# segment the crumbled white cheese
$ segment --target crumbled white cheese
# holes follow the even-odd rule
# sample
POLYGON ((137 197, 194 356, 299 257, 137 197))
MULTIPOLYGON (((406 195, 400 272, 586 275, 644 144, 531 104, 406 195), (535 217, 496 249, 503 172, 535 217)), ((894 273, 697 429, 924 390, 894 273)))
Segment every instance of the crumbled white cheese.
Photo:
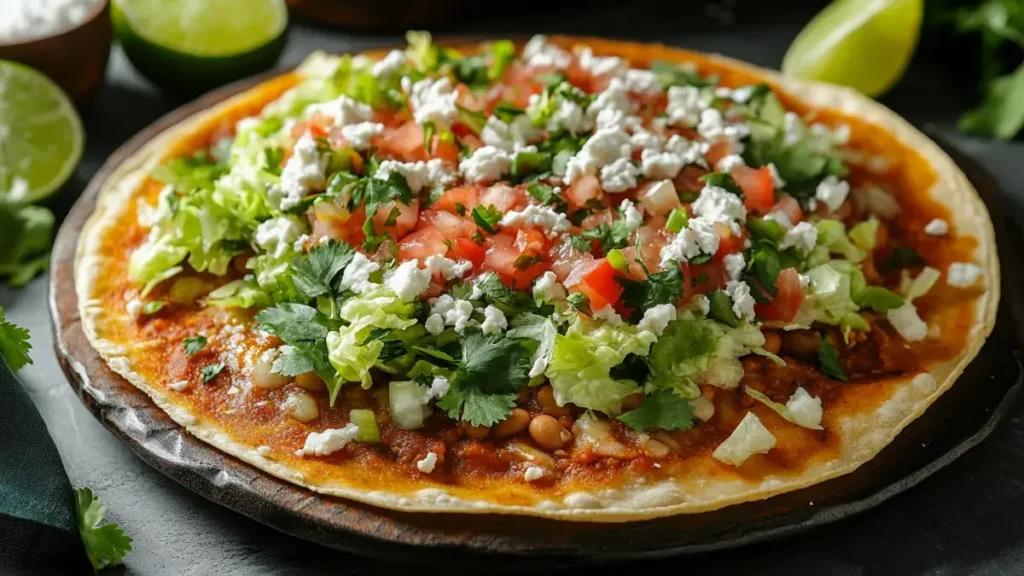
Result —
POLYGON ((677 318, 676 307, 672 304, 660 304, 646 310, 643 317, 638 324, 638 329, 649 331, 660 337, 669 323, 677 318))
POLYGON ((781 210, 776 210, 765 215, 763 219, 765 220, 777 222, 783 229, 788 231, 794 227, 787 213, 781 210))
POLYGON ((444 313, 446 325, 452 326, 457 333, 461 334, 469 324, 473 310, 472 303, 466 300, 454 300, 450 309, 444 313))
POLYGON ((334 122, 334 126, 342 126, 373 120, 373 110, 370 106, 343 95, 333 100, 321 103, 312 104, 306 107, 305 112, 307 116, 319 114, 331 117, 334 122))
MULTIPOLYGON (((162 221, 169 220, 172 216, 170 197, 174 194, 174 187, 168 184, 160 192, 155 205, 150 205, 143 197, 139 197, 137 204, 137 219, 140 225, 147 228, 152 227, 162 221)), ((21 199, 16 198, 16 192, 20 196, 22 186, 28 187, 27 181, 19 177, 15 177, 11 189, 7 194, 8 199, 16 203, 20 203, 21 199)))
POLYGON ((433 188, 451 182, 455 176, 446 166, 443 160, 434 158, 426 162, 421 161, 413 162, 403 162, 391 160, 384 160, 373 177, 380 179, 387 179, 391 173, 399 173, 405 178, 408 186, 414 194, 418 193, 425 187, 433 188))
POLYGON ((450 383, 447 378, 440 376, 435 376, 432 381, 428 391, 431 398, 439 399, 445 396, 450 389, 450 383))
POLYGON ((621 158, 627 158, 631 155, 630 137, 624 131, 617 129, 602 129, 595 132, 584 144, 581 150, 568 161, 564 180, 565 184, 571 184, 586 175, 596 174, 599 169, 621 158))
POLYGON ((427 453, 424 458, 416 462, 417 469, 424 474, 428 474, 432 473, 438 460, 437 454, 431 451, 427 453))
POLYGON ((713 453, 713 457, 722 462, 736 466, 741 466, 752 454, 766 454, 776 445, 776 439, 757 417, 753 412, 748 412, 731 434, 724 442, 717 447, 713 453))
POLYGON ((543 35, 534 35, 525 45, 521 56, 528 66, 545 67, 553 67, 559 69, 568 68, 572 62, 572 57, 567 51, 555 45, 548 43, 547 38, 543 35))
POLYGON ((351 147, 357 150, 365 150, 371 147, 373 138, 383 133, 384 129, 384 125, 379 123, 371 122, 362 122, 341 127, 341 136, 349 143, 351 147))
POLYGON ((371 69, 371 73, 374 77, 381 78, 386 78, 400 71, 405 65, 407 60, 404 51, 395 49, 387 54, 384 58, 374 63, 371 69))
POLYGON ((590 119, 579 105, 567 99, 562 99, 553 113, 548 127, 549 131, 554 131, 560 128, 564 129, 573 134, 585 133, 592 130, 592 124, 590 119))
POLYGON ((649 131, 642 128, 634 128, 630 138, 630 143, 633 148, 643 151, 649 150, 656 152, 660 150, 664 145, 664 138, 660 135, 654 132, 649 131))
POLYGON ((779 248, 784 249, 795 247, 798 252, 803 253, 807 253, 814 249, 816 245, 818 233, 817 228, 812 224, 808 222, 801 222, 787 230, 785 235, 779 244, 779 248))
POLYGON ((711 142, 718 140, 724 140, 730 143, 733 152, 742 152, 743 146, 740 140, 749 135, 749 126, 745 124, 727 124, 720 111, 714 108, 706 108, 700 114, 700 121, 697 126, 697 131, 706 141, 711 142))
POLYGON ((636 107, 629 97, 625 84, 620 78, 616 77, 610 80, 605 90, 597 95, 596 97, 587 108, 587 114, 592 118, 596 118, 600 116, 602 112, 618 111, 624 116, 629 116, 636 107))
POLYGON ((544 468, 537 466, 531 465, 526 468, 524 475, 524 479, 528 482, 532 482, 540 479, 544 477, 545 473, 544 468))
POLYGON ((565 215, 547 206, 541 206, 530 204, 520 211, 510 211, 503 216, 500 222, 501 226, 516 227, 537 227, 546 229, 553 233, 560 233, 568 231, 572 225, 565 215))
POLYGON ((529 377, 532 378, 543 375, 546 370, 548 366, 548 359, 542 356, 535 359, 533 364, 529 373, 529 377))
POLYGON ((676 134, 671 136, 666 143, 664 147, 666 152, 672 152, 682 156, 685 164, 697 164, 702 166, 706 166, 706 161, 703 156, 709 149, 708 143, 702 142, 692 141, 676 134))
POLYGON ((626 227, 631 231, 635 230, 643 225, 643 216, 636 208, 633 202, 628 199, 624 199, 620 205, 619 210, 622 214, 626 224, 626 227))
POLYGON ((348 444, 355 439, 359 431, 358 425, 349 423, 340 429, 327 429, 322 432, 313 432, 308 435, 302 448, 296 451, 297 456, 313 455, 318 456, 325 456, 341 450, 348 444))
POLYGON ((411 85, 408 91, 409 100, 416 123, 420 125, 431 122, 440 127, 447 127, 454 123, 459 117, 459 112, 456 106, 458 95, 451 81, 446 75, 436 80, 425 78, 411 85))
POLYGON ((924 228, 925 233, 932 236, 943 236, 947 234, 949 230, 949 225, 945 220, 936 218, 930 221, 924 228))
POLYGON ((701 396, 689 400, 690 405, 693 415, 702 421, 709 421, 713 416, 715 411, 715 407, 712 401, 707 396, 702 394, 701 396))
POLYGON ((425 329, 432 335, 437 335, 444 331, 445 321, 441 315, 436 313, 429 315, 424 324, 425 329))
POLYGON ((374 272, 380 269, 380 265, 368 259, 361 253, 357 252, 353 254, 352 259, 344 271, 339 287, 343 290, 349 290, 357 294, 361 294, 377 285, 369 281, 369 276, 374 272))
POLYGON ((774 189, 781 189, 785 187, 786 183, 781 177, 774 163, 768 163, 768 167, 772 177, 773 185, 774 189))
POLYGON ((511 152, 519 150, 542 136, 541 130, 533 126, 527 114, 519 114, 509 124, 494 116, 490 116, 481 132, 481 139, 485 145, 492 146, 511 152))
POLYGON ((129 316, 136 320, 141 317, 143 309, 143 302, 136 298, 133 298, 126 303, 126 311, 128 312, 129 316))
POLYGON ((616 326, 624 324, 624 322, 620 315, 617 313, 611 305, 606 304, 605 306, 597 310, 593 311, 592 318, 596 320, 603 320, 611 325, 616 326))
POLYGON ((794 423, 805 428, 820 430, 823 413, 822 402, 820 398, 811 396, 804 388, 798 387, 785 405, 790 414, 794 423))
POLYGON ((402 299, 408 301, 416 300, 430 285, 432 275, 430 271, 419 267, 419 262, 416 258, 402 263, 387 277, 387 285, 402 299))
POLYGON ((311 191, 322 190, 326 183, 325 178, 325 171, 329 158, 318 151, 316 141, 308 135, 303 135, 295 144, 292 155, 286 163, 281 173, 279 185, 271 187, 268 193, 268 199, 273 206, 282 210, 287 210, 299 205, 302 201, 311 191))
POLYGON ((472 269, 473 265, 471 261, 456 261, 440 255, 430 255, 425 262, 426 268, 433 274, 439 274, 446 280, 451 280, 461 278, 472 269))
POLYGON ((719 236, 712 223, 702 218, 690 218, 687 227, 680 231, 662 250, 660 258, 660 264, 663 269, 669 267, 671 262, 685 262, 701 254, 713 255, 718 249, 719 243, 719 236))
POLYGON ((891 324, 905 341, 913 342, 922 340, 927 337, 928 331, 928 326, 919 316, 915 306, 911 302, 907 302, 900 308, 892 309, 887 311, 887 318, 891 324))
POLYGON ((499 309, 489 304, 483 311, 485 319, 481 325, 481 331, 485 334, 495 335, 500 334, 507 328, 508 324, 507 320, 503 312, 499 309))
POLYGON ((627 61, 621 58, 613 56, 609 57, 605 57, 595 56, 589 47, 584 47, 578 51, 578 61, 581 68, 596 77, 612 74, 617 74, 623 71, 628 65, 627 61))
POLYGON ((746 85, 735 89, 732 91, 731 98, 734 102, 741 104, 746 103, 752 96, 756 86, 750 85, 746 85))
POLYGON ((729 154, 722 158, 718 163, 716 167, 718 172, 727 173, 738 167, 745 166, 745 162, 741 156, 737 154, 729 154))
POLYGON ((783 121, 784 141, 785 146, 792 146, 801 140, 806 133, 806 128, 801 118, 795 112, 785 112, 783 121))
POLYGON ((499 180, 503 173, 507 172, 511 167, 513 159, 505 150, 492 146, 483 146, 474 151, 472 155, 460 162, 459 170, 466 180, 472 182, 489 183, 499 180))
POLYGON ((955 262, 949 265, 947 273, 947 282, 950 286, 963 288, 972 286, 982 274, 982 269, 973 263, 955 262))
POLYGON ((665 111, 670 125, 690 127, 697 126, 701 120, 701 114, 711 103, 702 95, 700 89, 693 86, 671 86, 668 91, 668 103, 665 111))
POLYGON ((566 299, 566 289, 557 281, 557 277, 552 271, 547 271, 539 277, 538 277, 533 288, 533 293, 535 300, 544 303, 549 303, 566 299))
POLYGON ((660 152, 656 150, 646 149, 641 152, 641 171, 644 177, 651 180, 662 180, 674 178, 680 171, 682 167, 686 164, 685 159, 682 155, 672 152, 660 152))
POLYGON ((829 175, 818 184, 815 193, 815 198, 823 203, 833 212, 837 211, 845 201, 850 191, 850 187, 847 182, 839 179, 833 175, 829 175))
POLYGON ((740 197, 718 186, 706 185, 702 190, 697 200, 691 205, 695 214, 710 222, 722 222, 727 224, 742 223, 746 220, 747 211, 740 197))
POLYGON ((636 187, 639 171, 629 158, 622 157, 601 168, 600 174, 601 186, 605 191, 615 193, 624 191, 636 187))
POLYGON ((175 382, 169 384, 169 387, 173 390, 180 392, 188 388, 190 382, 187 380, 183 380, 175 382))
POLYGON ((741 252, 725 255, 724 263, 728 276, 730 280, 739 280, 740 277, 745 269, 746 265, 744 257, 741 252))
POLYGON ((746 282, 731 280, 726 283, 725 291, 731 298, 733 302, 732 311, 742 320, 752 322, 755 317, 755 311, 754 309, 755 301, 751 294, 749 285, 746 282))
POLYGON ((700 311, 703 316, 707 316, 710 311, 710 302, 709 298, 705 295, 701 294, 697 294, 691 299, 691 303, 700 311))
POLYGON ((637 69, 630 69, 625 71, 623 76, 623 80, 627 90, 631 92, 650 94, 661 93, 662 87, 655 74, 651 70, 637 69))
POLYGON ((805 288, 804 289, 808 287, 810 283, 810 277, 806 275, 802 274, 799 274, 799 281, 801 288, 805 288))
POLYGON ((255 241, 257 245, 265 250, 276 259, 280 258, 291 249, 301 233, 298 222, 291 218, 284 216, 260 222, 255 234, 255 241))

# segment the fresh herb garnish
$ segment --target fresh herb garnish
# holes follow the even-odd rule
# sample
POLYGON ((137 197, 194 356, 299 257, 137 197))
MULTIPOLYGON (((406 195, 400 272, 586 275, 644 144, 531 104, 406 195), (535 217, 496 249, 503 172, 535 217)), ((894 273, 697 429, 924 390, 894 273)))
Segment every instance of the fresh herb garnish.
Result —
POLYGON ((738 317, 733 310, 733 305, 732 298, 723 290, 719 289, 711 292, 707 295, 709 299, 710 307, 708 317, 734 328, 739 326, 740 322, 738 317))
POLYGON ((592 312, 590 306, 589 298, 581 292, 575 292, 568 295, 566 301, 575 309, 580 312, 589 316, 592 312))
POLYGON ((679 65, 675 63, 661 60, 655 60, 651 62, 650 69, 656 76, 663 89, 667 89, 673 86, 687 86, 704 87, 716 84, 718 79, 714 77, 704 78, 695 70, 697 69, 679 65))
POLYGON ((207 345, 208 341, 206 337, 202 335, 192 336, 184 338, 184 350, 187 355, 192 356, 199 352, 207 345))
POLYGON ((834 379, 843 381, 847 381, 848 377, 840 363, 838 353, 836 349, 828 339, 827 337, 822 337, 819 352, 819 359, 822 370, 829 376, 834 379))
POLYGON ((161 301, 149 301, 143 304, 142 309, 142 313, 145 315, 150 315, 154 314, 162 309, 167 305, 167 301, 161 301))
POLYGON ((484 295, 486 301, 500 309, 507 315, 514 315, 535 308, 534 300, 527 292, 508 288, 501 280, 499 276, 492 272, 477 280, 476 285, 484 295))
POLYGON ((620 415, 617 419, 633 429, 640 431, 658 429, 671 431, 678 430, 687 430, 693 426, 694 418, 689 401, 670 389, 658 389, 646 395, 642 403, 635 409, 620 415))
POLYGON ((480 228, 489 233, 493 234, 498 232, 497 226, 502 218, 502 214, 494 205, 488 206, 478 205, 472 211, 472 215, 475 222, 480 228))
POLYGON ((616 277, 616 281, 623 287, 622 300, 626 307, 632 309, 631 320, 639 320, 647 310, 661 304, 675 304, 682 295, 683 275, 681 268, 677 265, 673 265, 662 271, 651 274, 641 258, 637 258, 636 262, 640 265, 646 276, 646 280, 639 281, 628 278, 616 277))
POLYGON ((515 405, 517 392, 529 379, 529 372, 532 364, 529 351, 521 339, 504 336, 486 336, 475 331, 462 340, 462 362, 451 378, 451 389, 437 404, 452 418, 480 426, 491 426, 504 419, 515 405))
POLYGON ((915 249, 908 247, 899 247, 894 249, 890 255, 883 264, 883 268, 887 270, 897 270, 910 268, 914 268, 926 265, 926 261, 915 249))
POLYGON ((338 282, 344 269, 351 261, 355 251, 351 246, 339 241, 331 241, 325 244, 316 244, 307 255, 294 260, 291 264, 292 280, 296 287, 308 297, 313 298, 336 291, 338 282))
POLYGON ((562 195, 556 192, 554 188, 546 184, 539 183, 535 183, 527 186, 527 192, 535 199, 539 201, 543 205, 550 206, 557 211, 564 212, 568 209, 567 203, 562 195))
POLYGON ((698 178, 708 186, 715 186, 724 189, 729 192, 738 196, 742 199, 744 197, 742 189, 735 181, 731 175, 726 173, 710 172, 698 178))
POLYGON ((0 306, 0 354, 11 371, 16 371, 33 362, 28 354, 32 347, 29 340, 30 336, 28 330, 6 321, 4 317, 3 308, 0 306))
POLYGON ((107 509, 88 487, 75 490, 75 510, 78 527, 86 553, 95 571, 120 564, 126 554, 132 550, 132 539, 115 523, 102 524, 107 509))
POLYGON ((200 151, 188 156, 180 157, 168 161, 155 169, 151 174, 152 178, 173 186, 178 192, 187 193, 197 189, 203 189, 212 190, 217 179, 227 172, 227 166, 220 163, 206 151, 200 151))
POLYGON ((219 375, 225 367, 224 362, 217 362, 203 367, 200 372, 203 383, 208 383, 219 375))
POLYGON ((632 232, 625 219, 618 219, 609 224, 601 224, 592 228, 582 231, 578 236, 587 240, 596 240, 600 242, 602 250, 606 254, 613 249, 619 249, 625 247, 632 232))

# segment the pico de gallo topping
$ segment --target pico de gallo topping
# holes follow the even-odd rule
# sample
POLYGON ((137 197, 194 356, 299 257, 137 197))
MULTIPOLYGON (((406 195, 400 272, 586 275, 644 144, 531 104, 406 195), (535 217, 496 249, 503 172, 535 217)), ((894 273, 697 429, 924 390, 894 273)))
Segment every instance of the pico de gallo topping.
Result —
MULTIPOLYGON (((385 388, 388 419, 403 430, 421 429, 429 419, 443 419, 475 439, 522 435, 542 450, 555 451, 611 433, 610 423, 642 434, 693 429, 715 417, 714 391, 740 391, 803 429, 822 429, 822 402, 807 381, 845 382, 900 359, 846 354, 856 345, 894 332, 907 343, 925 340, 930 332, 912 302, 929 291, 940 275, 909 248, 893 248, 886 237, 885 190, 872 189, 865 203, 847 180, 849 128, 820 124, 785 109, 768 85, 725 86, 685 65, 656 61, 641 69, 621 58, 596 55, 585 45, 568 50, 536 35, 520 50, 510 41, 493 42, 467 55, 433 43, 426 33, 409 33, 409 46, 378 59, 315 54, 300 69, 302 82, 196 154, 166 162, 152 176, 166 184, 156 204, 139 205, 139 223, 151 229, 145 242, 131 254, 129 274, 141 294, 127 305, 137 319, 180 304, 251 310, 255 327, 280 341, 262 354, 252 376, 268 386, 322 382, 332 407, 343 387, 385 388), (887 287, 876 265, 880 248, 903 274, 903 285, 887 287), (789 376, 790 388, 763 386, 786 365, 805 376, 789 376), (195 280, 197 272, 220 279, 211 291, 195 280)), ((351 442, 380 442, 379 418, 370 410, 353 410, 347 425, 310 434, 298 455, 324 457, 351 442)), ((732 466, 772 449, 776 438, 750 413, 714 453, 732 466)), ((430 474, 439 461, 432 450, 414 458, 419 473, 430 474)), ((969 286, 980 273, 971 263, 956 278, 969 286)), ((215 378, 225 365, 212 362, 202 370, 204 382, 215 378)), ((207 340, 196 335, 184 345, 198 351, 207 340)), ((531 465, 528 482, 548 473, 531 465)), ((945 221, 928 227, 945 235, 945 221)), ((303 406, 288 408, 300 420, 303 406)))

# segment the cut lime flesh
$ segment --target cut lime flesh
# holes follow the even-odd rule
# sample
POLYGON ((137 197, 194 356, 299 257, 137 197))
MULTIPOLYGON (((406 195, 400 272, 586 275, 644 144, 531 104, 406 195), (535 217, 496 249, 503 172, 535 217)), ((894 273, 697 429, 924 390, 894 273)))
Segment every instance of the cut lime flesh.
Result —
POLYGON ((923 13, 923 0, 836 0, 816 16, 799 34, 785 55, 782 71, 800 77, 850 86, 870 96, 880 95, 898 81, 913 55, 920 32, 923 13))
POLYGON ((0 195, 14 189, 22 189, 27 182, 27 201, 38 201, 50 195, 66 182, 79 162, 83 150, 84 134, 81 121, 72 103, 61 89, 43 74, 21 64, 0 60, 0 195))

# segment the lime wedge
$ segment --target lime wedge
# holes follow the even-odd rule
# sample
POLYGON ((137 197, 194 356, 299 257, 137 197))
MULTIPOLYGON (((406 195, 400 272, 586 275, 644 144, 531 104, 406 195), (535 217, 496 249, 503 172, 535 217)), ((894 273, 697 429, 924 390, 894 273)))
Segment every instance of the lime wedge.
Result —
POLYGON ((920 32, 923 13, 923 0, 835 0, 812 19, 796 38, 785 55, 782 66, 783 72, 800 77, 850 86, 869 96, 879 96, 898 81, 914 53, 920 32))
POLYGON ((80 118, 71 102, 62 90, 43 74, 21 64, 0 60, 0 196, 12 191, 27 201, 38 201, 50 195, 66 182, 77 165, 83 150, 84 134, 80 118))
POLYGON ((112 16, 118 37, 128 58, 141 73, 166 91, 180 95, 193 95, 228 82, 258 73, 273 66, 284 47, 288 20, 285 0, 144 0, 112 0, 112 16))

